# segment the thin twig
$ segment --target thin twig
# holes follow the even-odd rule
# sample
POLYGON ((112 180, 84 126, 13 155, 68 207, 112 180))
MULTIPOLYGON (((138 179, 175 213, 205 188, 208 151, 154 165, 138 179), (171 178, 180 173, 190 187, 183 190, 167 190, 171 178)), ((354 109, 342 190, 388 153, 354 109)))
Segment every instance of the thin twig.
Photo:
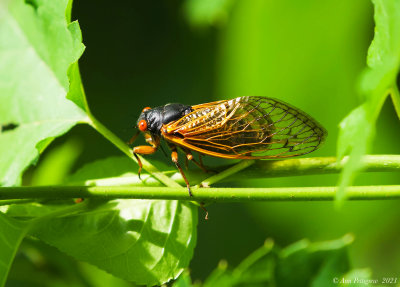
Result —
MULTIPOLYGON (((68 198, 98 198, 110 200, 113 199, 153 199, 176 200, 190 200, 224 202, 267 201, 329 201, 334 199, 337 187, 305 187, 271 188, 193 188, 194 197, 189 197, 186 188, 153 187, 117 187, 113 186, 107 187, 67 186, 39 186, 31 187, 0 187, 0 200, 14 199, 39 198, 65 199, 68 198)), ((382 186, 354 186, 348 188, 347 198, 351 200, 365 200, 400 199, 400 185, 384 185, 382 186)))

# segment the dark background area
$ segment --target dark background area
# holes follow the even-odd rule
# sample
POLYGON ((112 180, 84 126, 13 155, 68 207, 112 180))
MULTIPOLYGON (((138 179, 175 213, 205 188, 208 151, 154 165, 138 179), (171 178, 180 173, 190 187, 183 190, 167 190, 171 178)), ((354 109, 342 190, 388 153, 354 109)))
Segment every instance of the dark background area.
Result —
MULTIPOLYGON (((304 110, 320 121, 330 133, 324 147, 310 156, 335 156, 339 122, 361 101, 356 91, 359 76, 365 65, 367 50, 373 35, 373 6, 367 1, 231 1, 220 1, 227 4, 217 13, 208 12, 194 1, 120 1, 111 3, 107 1, 74 1, 73 19, 79 19, 86 50, 80 61, 81 73, 89 105, 94 115, 117 135, 127 141, 135 131, 133 127, 142 109, 172 102, 195 104, 241 96, 254 95, 280 98, 304 110)), ((273 238, 278 245, 285 246, 303 238, 308 238, 313 241, 334 239, 350 232, 356 236, 350 252, 353 265, 359 268, 370 267, 375 275, 390 276, 399 275, 400 265, 399 201, 369 201, 365 202, 348 202, 339 210, 330 202, 310 202, 227 204, 214 204, 209 207, 211 220, 206 221, 199 217, 198 242, 190 268, 194 279, 204 279, 217 265, 221 259, 226 259, 231 266, 235 266, 252 251, 263 244, 265 238, 273 238)), ((79 126, 52 144, 52 148, 71 138, 77 139, 84 149, 75 166, 113 155, 121 155, 119 150, 88 126, 79 126)), ((374 153, 400 153, 398 132, 399 124, 391 103, 387 100, 378 123, 377 135, 373 148, 374 153)), ((325 175, 256 180, 245 180, 233 184, 247 186, 321 186, 336 185, 338 175, 325 175)), ((359 176, 355 184, 399 184, 399 175, 392 173, 375 173, 359 176)), ((148 159, 156 158, 171 163, 159 152, 148 159)), ((208 160, 207 164, 218 164, 218 160, 208 160)))

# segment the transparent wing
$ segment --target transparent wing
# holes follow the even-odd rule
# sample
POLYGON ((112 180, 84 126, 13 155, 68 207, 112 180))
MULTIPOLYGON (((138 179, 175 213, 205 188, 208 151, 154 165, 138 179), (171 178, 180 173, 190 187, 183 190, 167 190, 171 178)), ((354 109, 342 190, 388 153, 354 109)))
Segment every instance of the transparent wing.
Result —
POLYGON ((169 124, 163 129, 163 136, 168 140, 181 146, 209 155, 226 158, 278 158, 291 157, 309 153, 317 149, 326 137, 326 130, 310 116, 298 109, 277 99, 260 97, 240 97, 235 99, 193 106, 193 112, 176 121, 169 124))

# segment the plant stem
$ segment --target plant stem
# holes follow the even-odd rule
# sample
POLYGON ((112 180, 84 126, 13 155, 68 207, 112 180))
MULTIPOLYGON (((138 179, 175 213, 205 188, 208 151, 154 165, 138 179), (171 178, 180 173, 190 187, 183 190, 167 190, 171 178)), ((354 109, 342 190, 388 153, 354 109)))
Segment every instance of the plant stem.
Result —
MULTIPOLYGON (((342 161, 337 162, 336 157, 320 157, 316 158, 308 158, 281 160, 265 161, 242 161, 236 164, 228 166, 222 166, 214 168, 219 173, 208 178, 206 173, 198 169, 190 169, 186 172, 191 183, 202 181, 201 186, 211 185, 217 182, 224 182, 255 178, 264 178, 324 174, 340 173, 348 157, 344 157, 342 161), (236 174, 241 169, 240 176, 236 174)), ((113 186, 129 185, 142 186, 144 181, 147 186, 160 186, 161 183, 147 174, 142 174, 142 182, 136 174, 132 173, 132 176, 115 177, 94 179, 78 182, 71 183, 70 185, 113 186)), ((364 172, 400 172, 400 155, 368 155, 363 157, 364 167, 364 172)), ((164 174, 171 173, 171 177, 179 183, 184 184, 183 179, 178 171, 170 170, 168 171, 163 171, 164 174)))
MULTIPOLYGON (((273 188, 192 188, 193 197, 189 197, 186 188, 152 187, 117 187, 113 186, 105 187, 72 186, 37 186, 33 187, 0 187, 0 200, 7 199, 48 198, 56 199, 77 198, 100 198, 109 200, 114 199, 152 199, 200 201, 233 202, 256 201, 325 201, 334 199, 337 187, 307 187, 273 188)), ((400 185, 385 185, 383 186, 354 186, 348 188, 347 198, 351 200, 363 200, 400 199, 400 185)))
POLYGON ((220 181, 225 178, 235 174, 236 173, 250 166, 255 163, 255 160, 243 160, 238 163, 226 169, 215 175, 208 178, 200 183, 199 186, 204 187, 208 187, 212 184, 220 181))
MULTIPOLYGON (((137 163, 137 161, 128 145, 125 143, 118 137, 97 120, 93 115, 89 114, 90 121, 88 123, 101 134, 118 148, 129 157, 137 163)), ((143 169, 150 173, 152 175, 167 186, 172 187, 181 187, 179 184, 167 176, 146 160, 141 157, 141 159, 143 165, 143 169)))
MULTIPOLYGON (((241 178, 248 178, 277 177, 324 174, 340 173, 348 159, 347 155, 340 161, 334 157, 326 157, 306 158, 270 161, 264 161, 260 160, 255 162, 251 167, 241 172, 241 178)), ((400 171, 400 155, 369 155, 363 157, 364 171, 373 172, 381 172, 400 171)))

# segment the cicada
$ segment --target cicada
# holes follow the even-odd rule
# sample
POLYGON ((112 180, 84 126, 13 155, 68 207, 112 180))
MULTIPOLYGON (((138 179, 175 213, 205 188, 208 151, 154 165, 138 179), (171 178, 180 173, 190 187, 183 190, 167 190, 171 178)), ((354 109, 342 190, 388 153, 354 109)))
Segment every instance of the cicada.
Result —
POLYGON ((175 103, 153 108, 145 107, 137 121, 138 133, 132 137, 130 144, 134 141, 139 133, 143 132, 146 140, 149 145, 137 146, 133 148, 133 152, 138 161, 139 167, 139 175, 143 165, 137 155, 153 154, 159 147, 162 139, 166 141, 171 151, 171 158, 184 179, 191 197, 190 185, 178 161, 178 148, 185 153, 187 160, 192 161, 205 171, 201 158, 202 154, 221 158, 234 159, 282 159, 307 154, 317 149, 325 139, 327 132, 319 123, 306 113, 278 99, 262 97, 248 96, 227 100, 217 101, 193 106, 175 103), (199 153, 199 162, 193 158, 192 150, 199 153))

